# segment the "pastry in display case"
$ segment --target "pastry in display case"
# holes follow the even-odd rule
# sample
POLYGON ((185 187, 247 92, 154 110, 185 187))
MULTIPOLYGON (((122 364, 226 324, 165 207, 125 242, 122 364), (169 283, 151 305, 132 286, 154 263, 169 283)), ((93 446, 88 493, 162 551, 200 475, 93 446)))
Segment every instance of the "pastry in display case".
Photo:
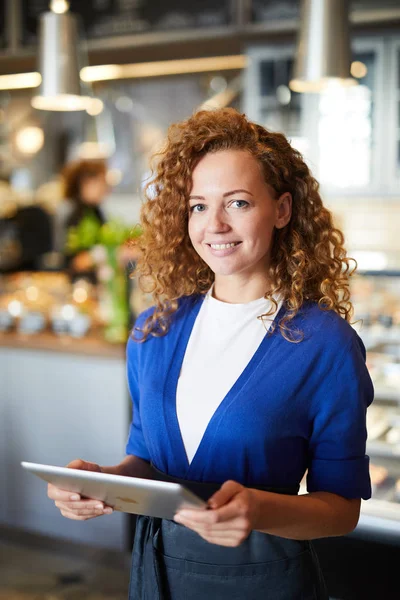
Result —
POLYGON ((48 329, 56 334, 68 334, 74 337, 81 337, 87 333, 90 327, 99 327, 101 323, 98 310, 97 291, 94 286, 84 279, 71 283, 69 278, 65 273, 33 272, 21 272, 3 277, 0 298, 0 331, 6 332, 15 331, 24 334, 36 334, 48 329))

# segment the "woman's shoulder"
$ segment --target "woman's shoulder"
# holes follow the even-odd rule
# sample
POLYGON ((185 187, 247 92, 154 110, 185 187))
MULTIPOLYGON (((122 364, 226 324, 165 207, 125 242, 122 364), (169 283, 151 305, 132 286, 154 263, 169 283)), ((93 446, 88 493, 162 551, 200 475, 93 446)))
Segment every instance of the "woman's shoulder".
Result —
MULTIPOLYGON (((157 336, 149 336, 146 340, 160 340, 168 338, 169 334, 173 332, 174 326, 194 308, 201 299, 198 295, 194 296, 187 296, 179 298, 177 310, 172 314, 168 330, 165 335, 157 336)), ((142 329, 147 319, 153 316, 156 311, 156 306, 154 305, 148 308, 138 315, 136 319, 129 338, 129 342, 140 342, 143 338, 143 334, 142 329)), ((157 321, 155 324, 155 328, 157 328, 157 321)))
POLYGON ((299 312, 296 321, 296 326, 304 333, 304 339, 308 339, 319 345, 329 345, 331 348, 339 350, 353 345, 365 352, 364 346, 362 341, 358 334, 351 324, 335 311, 322 309, 317 302, 307 301, 302 307, 299 312))

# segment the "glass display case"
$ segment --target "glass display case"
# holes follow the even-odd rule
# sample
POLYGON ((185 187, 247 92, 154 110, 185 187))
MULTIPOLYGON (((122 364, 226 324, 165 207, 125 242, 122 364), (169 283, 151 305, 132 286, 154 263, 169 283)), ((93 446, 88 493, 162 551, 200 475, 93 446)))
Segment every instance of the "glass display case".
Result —
POLYGON ((372 486, 372 499, 363 503, 360 521, 356 531, 356 535, 365 535, 379 539, 388 538, 400 544, 400 272, 364 272, 356 276, 352 282, 352 296, 355 312, 353 325, 363 340, 367 351, 367 364, 375 389, 375 398, 367 413, 367 427, 368 431, 367 452, 370 457, 370 470, 372 486))

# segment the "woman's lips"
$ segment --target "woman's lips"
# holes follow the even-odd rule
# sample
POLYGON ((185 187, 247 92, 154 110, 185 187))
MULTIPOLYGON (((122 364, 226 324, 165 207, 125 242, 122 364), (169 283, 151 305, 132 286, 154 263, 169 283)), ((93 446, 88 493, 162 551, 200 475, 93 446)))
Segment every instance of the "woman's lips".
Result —
POLYGON ((220 249, 214 248, 209 244, 206 244, 210 252, 213 256, 222 257, 224 257, 236 252, 239 247, 241 243, 242 242, 237 242, 235 246, 220 249))

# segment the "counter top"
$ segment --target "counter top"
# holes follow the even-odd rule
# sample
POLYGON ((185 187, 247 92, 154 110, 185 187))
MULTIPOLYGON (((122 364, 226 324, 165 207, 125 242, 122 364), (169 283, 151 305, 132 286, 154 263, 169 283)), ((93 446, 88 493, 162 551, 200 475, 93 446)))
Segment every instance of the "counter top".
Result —
POLYGON ((51 332, 43 332, 35 334, 23 334, 15 332, 0 332, 0 347, 4 347, 56 352, 91 356, 107 358, 115 358, 125 360, 125 344, 113 344, 109 343, 103 339, 100 332, 93 332, 81 338, 74 338, 70 336, 62 335, 57 335, 51 332))

